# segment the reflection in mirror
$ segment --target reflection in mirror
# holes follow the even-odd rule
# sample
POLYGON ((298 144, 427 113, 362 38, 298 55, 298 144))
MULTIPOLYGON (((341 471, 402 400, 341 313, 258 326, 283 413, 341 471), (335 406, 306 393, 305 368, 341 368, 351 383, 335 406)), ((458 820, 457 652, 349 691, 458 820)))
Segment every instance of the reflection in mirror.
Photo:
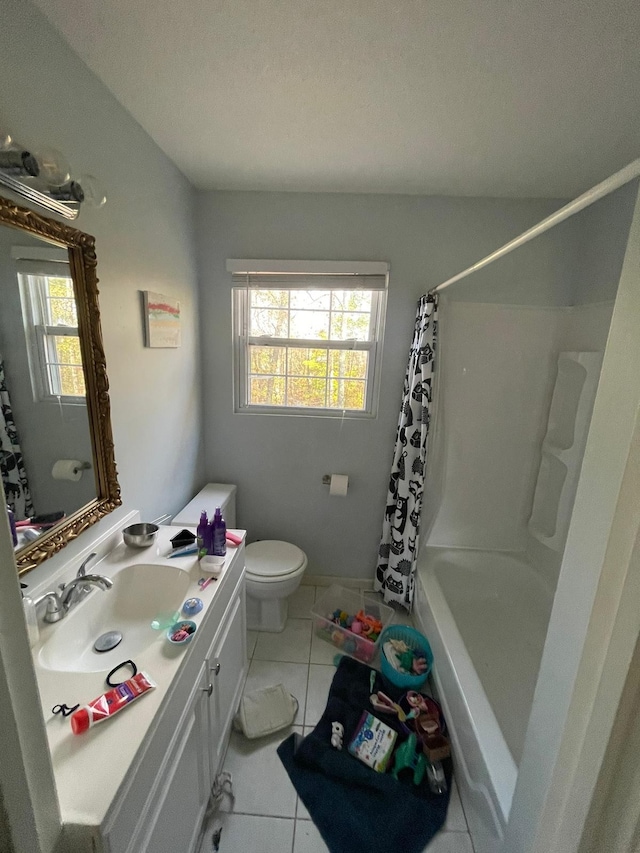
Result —
POLYGON ((108 386, 99 319, 96 267, 93 237, 17 206, 0 197, 0 474, 20 572, 33 568, 120 503, 111 432, 108 386))
POLYGON ((16 528, 14 546, 18 549, 39 537, 62 518, 68 517, 97 496, 91 462, 92 453, 78 325, 77 309, 67 250, 8 227, 0 227, 0 286, 3 294, 0 316, 0 466, 7 506, 13 511, 16 528))

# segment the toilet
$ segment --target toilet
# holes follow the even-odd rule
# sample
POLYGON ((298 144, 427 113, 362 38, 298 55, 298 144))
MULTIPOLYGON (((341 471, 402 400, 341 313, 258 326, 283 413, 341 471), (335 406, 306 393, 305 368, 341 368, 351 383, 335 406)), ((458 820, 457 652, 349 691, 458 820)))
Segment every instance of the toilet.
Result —
MULTIPOLYGON (((288 611, 288 599, 299 586, 308 563, 306 555, 297 545, 278 540, 260 540, 247 545, 245 551, 246 564, 247 626, 249 630, 279 632, 284 629, 288 611)), ((196 527, 203 509, 212 517, 216 506, 220 506, 228 528, 234 529, 236 525, 236 486, 231 484, 209 483, 172 519, 171 526, 196 527)))

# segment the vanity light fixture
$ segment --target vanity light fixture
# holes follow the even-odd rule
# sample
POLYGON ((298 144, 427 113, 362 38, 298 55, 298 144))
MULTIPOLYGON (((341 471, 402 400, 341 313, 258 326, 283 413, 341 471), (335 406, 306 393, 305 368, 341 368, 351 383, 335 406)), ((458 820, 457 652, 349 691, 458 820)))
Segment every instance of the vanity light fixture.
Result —
POLYGON ((83 203, 96 208, 103 206, 106 202, 106 196, 97 179, 90 175, 82 175, 76 180, 72 178, 71 169, 63 155, 55 149, 48 147, 42 147, 33 152, 25 149, 8 134, 0 130, 0 183, 27 200, 71 220, 76 219, 83 203))

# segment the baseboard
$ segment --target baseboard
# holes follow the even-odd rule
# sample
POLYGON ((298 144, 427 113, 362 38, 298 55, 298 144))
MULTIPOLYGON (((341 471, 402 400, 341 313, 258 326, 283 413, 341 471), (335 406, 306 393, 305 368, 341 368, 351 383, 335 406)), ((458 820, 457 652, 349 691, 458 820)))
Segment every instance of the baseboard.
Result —
POLYGON ((305 573, 302 579, 302 585, 307 585, 323 587, 327 587, 336 584, 346 588, 364 591, 373 591, 373 580, 369 578, 351 578, 335 576, 321 575, 317 575, 305 573))

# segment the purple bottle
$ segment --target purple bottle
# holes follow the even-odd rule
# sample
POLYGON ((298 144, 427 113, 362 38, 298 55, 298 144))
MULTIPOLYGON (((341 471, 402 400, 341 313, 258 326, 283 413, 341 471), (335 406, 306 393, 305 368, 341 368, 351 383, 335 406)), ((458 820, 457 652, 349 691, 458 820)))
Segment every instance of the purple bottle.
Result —
POLYGON ((212 537, 211 538, 211 549, 210 553, 214 556, 223 557, 226 555, 226 524, 221 512, 221 507, 216 507, 211 526, 212 537))
POLYGON ((206 511, 202 511, 196 533, 196 540, 198 551, 198 556, 201 557, 208 553, 210 538, 208 519, 206 511))

